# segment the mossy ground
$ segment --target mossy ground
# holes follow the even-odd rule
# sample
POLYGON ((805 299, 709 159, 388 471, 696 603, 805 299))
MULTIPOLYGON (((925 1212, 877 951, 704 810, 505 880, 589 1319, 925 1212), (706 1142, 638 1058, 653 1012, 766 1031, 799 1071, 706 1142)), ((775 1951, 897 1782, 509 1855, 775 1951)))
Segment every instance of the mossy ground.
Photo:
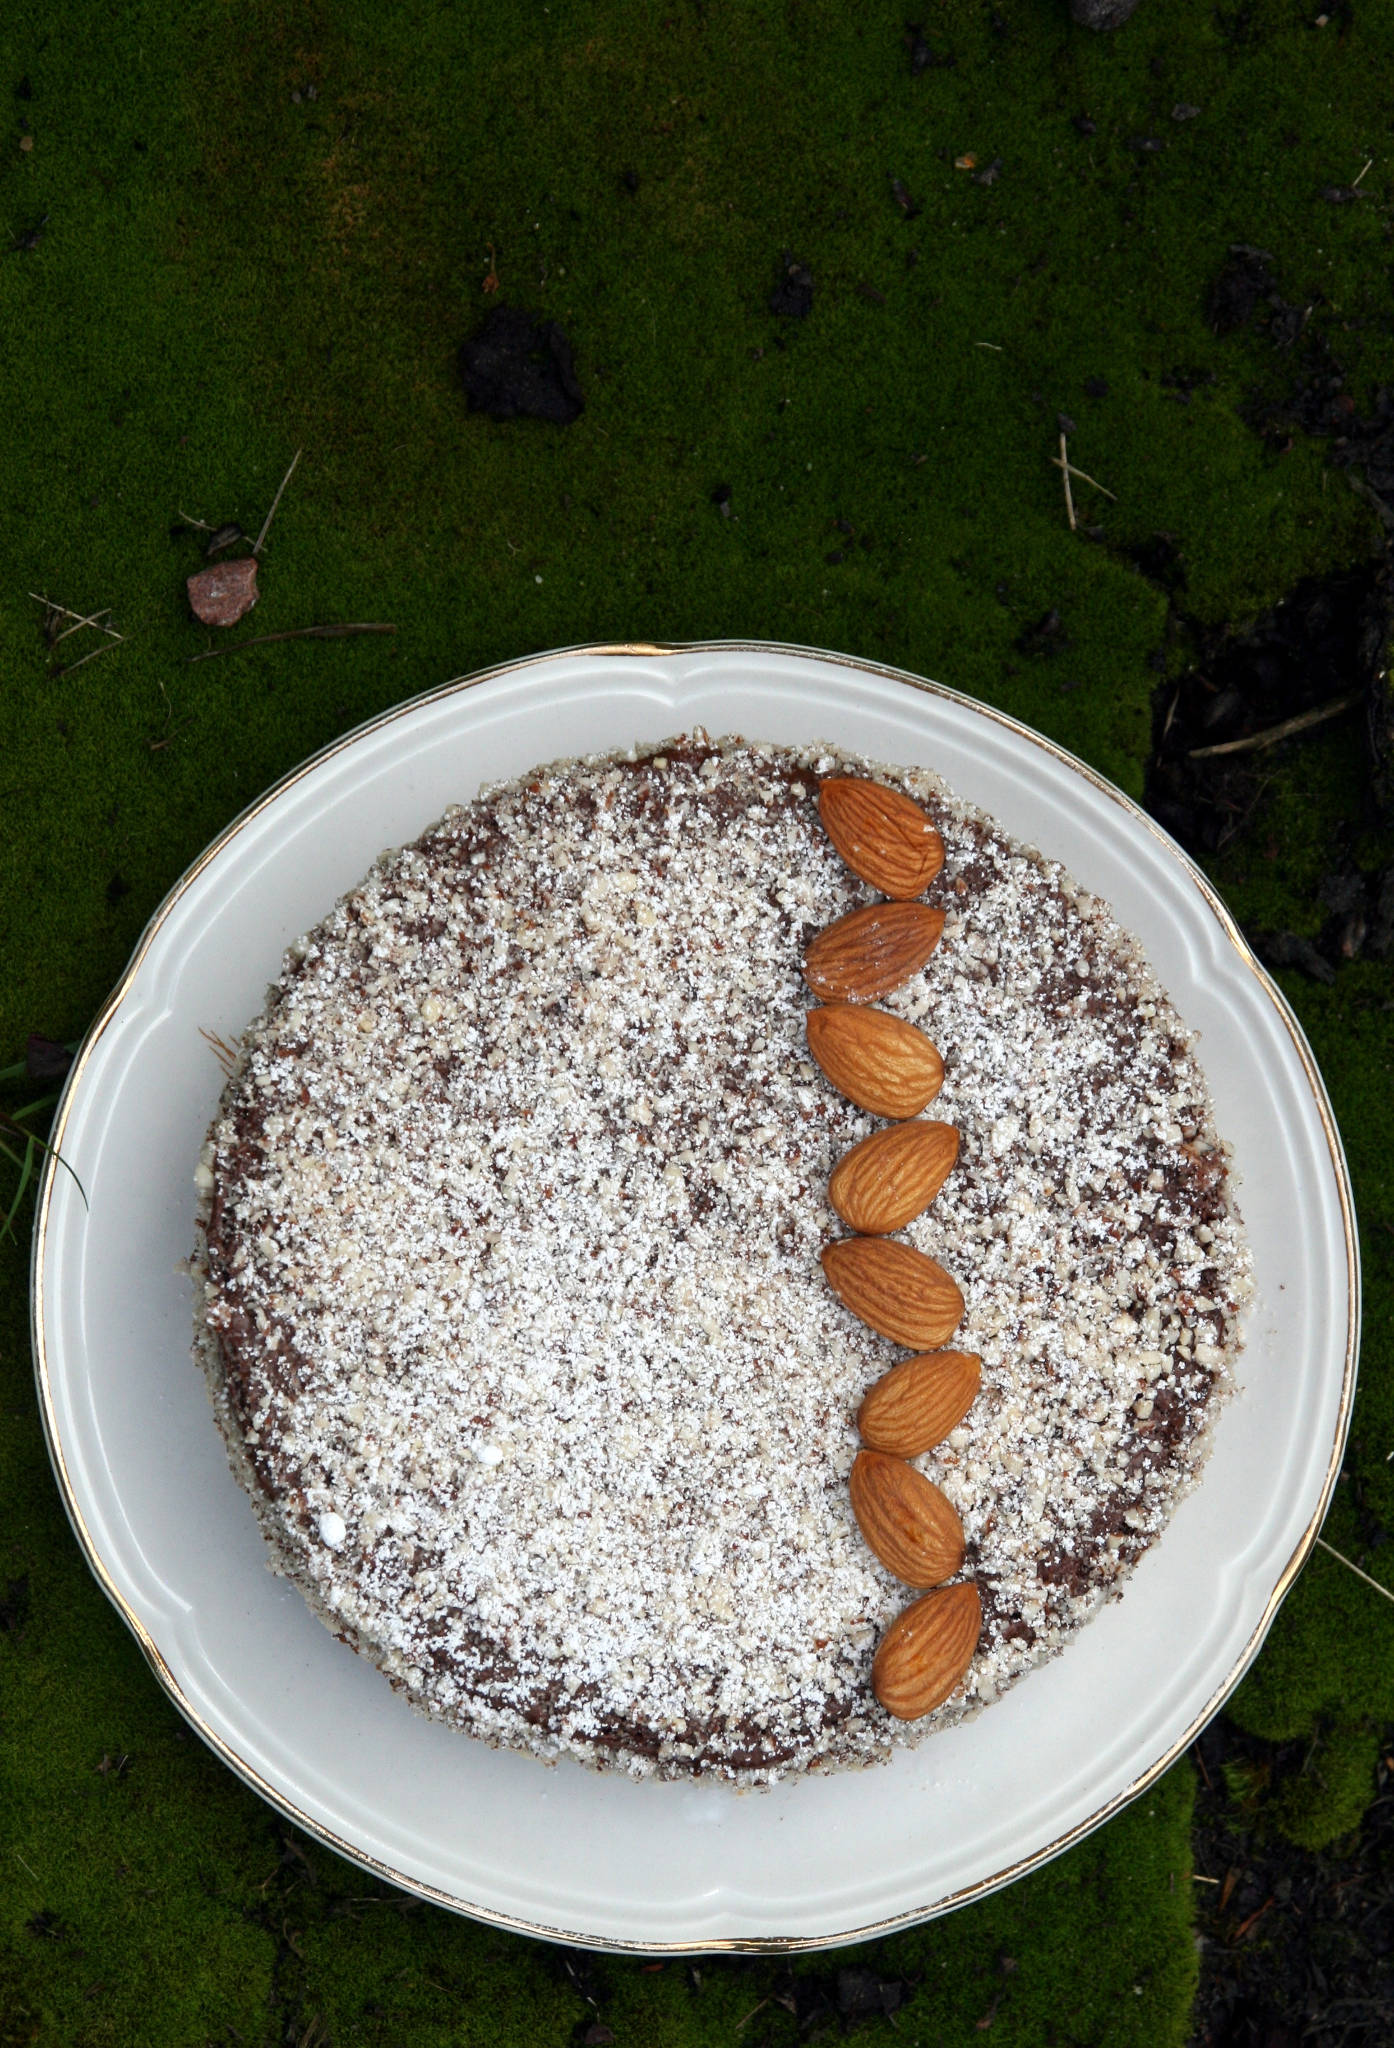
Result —
MULTIPOLYGON (((1196 622, 1238 621, 1378 544, 1370 510, 1302 439, 1280 457, 1244 424, 1245 396, 1286 373, 1260 339, 1211 332, 1205 298, 1230 242, 1259 244, 1367 393, 1390 339, 1388 100, 1394 16, 1273 1, 1151 0, 1111 39, 1071 29, 1062 0, 945 0, 924 27, 944 66, 911 75, 898 4, 555 1, 549 8, 143 0, 119 11, 78 0, 62 12, 16 3, 0 18, 0 331, 7 374, 0 500, 0 1065, 21 1053, 25 1032, 79 1036, 166 887, 243 802, 312 749, 390 702, 494 659, 597 638, 771 637, 846 649, 934 675, 1025 717, 1140 794, 1159 670, 1185 656, 1166 642, 1167 600, 1129 553, 1159 530, 1175 537, 1196 622), (257 527, 294 449, 305 451, 266 548, 257 632, 344 618, 394 621, 395 639, 283 644, 199 667, 181 581, 200 561, 180 515, 257 527), (484 311, 492 248, 503 297, 561 320, 573 340, 588 410, 565 431, 466 415, 453 352, 484 311), (31 591, 113 612, 124 643, 66 679, 50 680, 31 591), (812 316, 780 322, 767 306, 785 248, 814 272, 812 316), (1075 487, 1088 537, 1068 530, 1055 455, 1064 411, 1074 460, 1116 495, 1075 487), (1357 203, 1325 203, 1373 157, 1357 203)), ((796 2023, 776 2001, 737 2025, 780 1981, 772 1962, 704 1971, 596 1962, 588 2002, 550 1951, 398 1902, 315 1848, 286 1849, 278 1822, 185 1735, 77 1558, 48 1475, 28 1381, 21 1258, 4 1263, 1 1587, 6 1597, 4 2042, 550 2042, 605 2024, 620 2042, 792 2040, 796 2023)), ((1099 1836, 1003 1897, 875 1950, 877 1971, 924 1974, 898 2038, 1017 2043, 1180 2043, 1191 1989, 1187 1766, 1099 1836)), ((1357 963, 1329 989, 1290 985, 1333 1090, 1358 1184, 1369 1286, 1367 1359, 1347 1480, 1327 1535, 1351 1553, 1394 1514, 1388 979, 1357 963)), ((1364 1725, 1394 1717, 1394 1617, 1334 1560, 1314 1560, 1235 1710, 1273 1735, 1324 1729, 1336 1760, 1326 1821, 1293 1793, 1288 1823, 1311 1839, 1358 1811, 1364 1725)), ((1264 812, 1218 873, 1244 916, 1301 929, 1331 818, 1358 809, 1356 741, 1333 732, 1279 769, 1264 812)))

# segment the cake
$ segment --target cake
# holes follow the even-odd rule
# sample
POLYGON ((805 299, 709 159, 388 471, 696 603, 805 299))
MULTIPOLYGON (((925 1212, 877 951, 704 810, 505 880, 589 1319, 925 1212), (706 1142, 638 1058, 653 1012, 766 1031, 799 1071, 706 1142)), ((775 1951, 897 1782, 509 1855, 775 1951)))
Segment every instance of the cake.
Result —
POLYGON ((877 1761, 988 1705, 1114 1597, 1199 1474, 1238 1348, 1249 1270, 1226 1157, 1188 1031, 1109 907, 922 769, 886 768, 828 746, 792 748, 692 734, 654 748, 557 763, 489 789, 389 855, 294 948, 246 1033, 198 1166, 196 1349, 232 1463, 256 1510, 275 1569, 415 1707, 489 1743, 627 1772, 751 1783, 877 1761), (827 1197, 832 1169, 881 1123, 834 1088, 810 1054, 804 959, 812 939, 875 895, 840 858, 819 818, 819 789, 832 777, 856 777, 918 802, 942 835, 945 862, 923 899, 943 912, 942 942, 878 1009, 926 1032, 944 1062, 931 1118, 958 1131, 958 1154, 931 1203, 891 1239, 939 1262, 964 1297, 954 1344, 982 1361, 977 1398, 943 1440, 913 1462, 962 1524, 960 1582, 977 1588, 982 1630, 962 1680, 933 1712, 898 1720, 872 1691, 872 1657, 908 1594, 864 1540, 848 1496, 863 1396, 902 1355, 828 1286, 819 1255, 845 1232, 827 1197))

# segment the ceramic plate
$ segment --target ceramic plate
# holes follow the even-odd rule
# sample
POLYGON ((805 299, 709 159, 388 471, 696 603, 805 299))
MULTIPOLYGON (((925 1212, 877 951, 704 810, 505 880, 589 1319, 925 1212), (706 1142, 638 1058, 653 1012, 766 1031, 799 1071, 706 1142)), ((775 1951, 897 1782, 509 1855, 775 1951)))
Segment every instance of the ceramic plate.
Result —
POLYGON ((181 1712, 236 1772, 302 1827, 388 1880, 470 1915, 567 1942, 652 1951, 833 1945, 932 1916, 1002 1884, 1058 1852, 1135 1796, 1181 1751, 1246 1669, 1317 1531, 1337 1472, 1353 1391, 1359 1289, 1352 1209, 1340 1144, 1319 1074, 1296 1022, 1202 876, 1154 823, 1092 771, 1028 729, 933 683, 846 658, 783 647, 727 643, 681 648, 590 648, 544 656, 450 683, 374 720, 295 771, 232 824, 170 892, 73 1066, 55 1132, 91 1203, 60 1170, 44 1177, 35 1237, 34 1336, 40 1394, 57 1480, 86 1557, 181 1712), (450 804, 543 761, 667 737, 694 725, 794 744, 825 739, 886 762, 926 764, 1113 904, 1199 1039, 1220 1130, 1231 1139, 1258 1280, 1237 1397, 1224 1412, 1205 1477, 1110 1607, 986 1712, 879 1767, 743 1794, 718 1786, 640 1783, 504 1753, 419 1718, 270 1571, 249 1504, 232 1477, 190 1349, 190 1287, 179 1266, 193 1245, 193 1167, 224 1078, 203 1031, 233 1039, 260 1007, 285 947, 362 877, 379 851, 415 837, 450 804))

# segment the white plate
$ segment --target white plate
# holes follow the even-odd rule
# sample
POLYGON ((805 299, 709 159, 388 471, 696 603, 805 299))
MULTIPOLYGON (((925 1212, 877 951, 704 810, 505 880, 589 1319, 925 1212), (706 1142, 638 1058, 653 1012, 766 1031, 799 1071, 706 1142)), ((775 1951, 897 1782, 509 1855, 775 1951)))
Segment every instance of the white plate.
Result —
POLYGON ((40 1392, 57 1480, 89 1562, 183 1714, 230 1766, 296 1822, 394 1883, 481 1918, 570 1942, 648 1950, 824 1945, 880 1933, 977 1897, 1059 1851, 1139 1792, 1181 1751, 1249 1664, 1320 1523, 1338 1467, 1353 1392, 1359 1289, 1352 1207, 1340 1143, 1319 1074, 1297 1024, 1200 873, 1152 822, 1091 770, 1023 727, 932 683, 849 659, 774 646, 725 643, 680 649, 593 648, 548 655, 449 684, 373 721, 297 770, 228 828, 167 897, 74 1064, 55 1132, 91 1203, 62 1171, 45 1174, 35 1235, 34 1336, 40 1392), (561 756, 663 738, 694 725, 789 743, 826 739, 887 762, 930 764, 1016 835, 1060 859, 1136 933, 1199 1043, 1221 1131, 1232 1140, 1258 1279, 1239 1396, 1224 1413, 1205 1477, 1111 1607, 989 1710, 882 1767, 741 1795, 723 1787, 631 1782, 503 1753, 417 1717, 270 1572, 248 1502, 232 1478, 190 1350, 190 1286, 177 1269, 192 1244, 192 1170, 223 1079, 200 1028, 233 1038, 258 1009, 285 947, 363 875, 380 849, 406 841, 482 783, 561 756))

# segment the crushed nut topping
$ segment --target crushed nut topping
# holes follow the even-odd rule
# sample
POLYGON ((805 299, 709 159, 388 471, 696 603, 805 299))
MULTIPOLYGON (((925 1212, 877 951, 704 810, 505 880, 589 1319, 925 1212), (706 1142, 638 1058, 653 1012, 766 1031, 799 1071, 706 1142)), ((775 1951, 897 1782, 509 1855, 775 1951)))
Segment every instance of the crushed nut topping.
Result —
POLYGON ((1197 1474, 1238 1341, 1249 1270, 1204 1082, 1183 1024, 1108 908, 923 772, 876 767, 827 746, 798 750, 692 735, 642 753, 554 764, 483 793, 376 868, 289 956, 243 1046, 200 1165, 199 1352, 235 1469, 251 1493, 279 1570, 418 1707, 496 1743, 646 1774, 708 1774, 748 1783, 878 1759, 979 1707, 1060 1645, 1119 1587, 1197 1474), (962 1134, 956 1170, 904 1238, 955 1273, 967 1302, 954 1342, 982 1356, 982 1389, 961 1426, 916 1463, 961 1517, 984 1628, 966 1690, 916 1724, 897 1724, 870 1695, 871 1653, 905 1593, 863 1545, 847 1498, 859 1401, 889 1361, 885 1345, 831 1297, 817 1255, 842 1230, 825 1196, 831 1166, 875 1126, 808 1063, 801 964, 808 936, 869 899, 818 823, 819 778, 866 775, 923 803, 944 838, 945 862, 927 897, 946 911, 945 945, 883 1006, 931 1034, 947 1069, 933 1112, 962 1134))

